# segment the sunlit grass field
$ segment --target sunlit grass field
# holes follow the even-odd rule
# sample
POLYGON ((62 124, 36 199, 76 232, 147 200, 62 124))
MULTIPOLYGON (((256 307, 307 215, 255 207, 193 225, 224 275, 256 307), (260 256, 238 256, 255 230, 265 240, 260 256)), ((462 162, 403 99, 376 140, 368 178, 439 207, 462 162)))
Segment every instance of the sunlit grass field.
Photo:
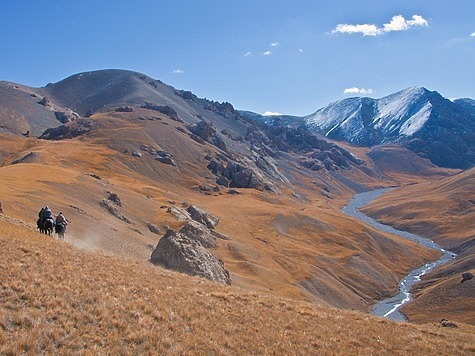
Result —
POLYGON ((2 253, 0 261, 0 354, 78 354, 136 354, 140 353, 199 354, 443 354, 473 354, 475 350, 475 328, 463 325, 451 330, 434 325, 416 325, 379 319, 363 313, 326 308, 220 285, 161 269, 145 261, 141 262, 80 250, 65 242, 41 235, 28 227, 15 224, 4 218, 0 220, 0 249, 2 253))

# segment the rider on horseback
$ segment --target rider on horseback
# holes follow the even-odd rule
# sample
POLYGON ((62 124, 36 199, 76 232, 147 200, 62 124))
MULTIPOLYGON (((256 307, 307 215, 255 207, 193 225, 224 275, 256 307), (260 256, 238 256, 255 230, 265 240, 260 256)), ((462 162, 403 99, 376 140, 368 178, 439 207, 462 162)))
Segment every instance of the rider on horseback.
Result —
POLYGON ((65 218, 62 212, 59 212, 58 216, 56 218, 56 232, 60 238, 64 238, 65 230, 66 232, 66 227, 68 223, 67 219, 65 218))
POLYGON ((38 214, 37 226, 40 231, 46 233, 50 235, 53 230, 55 224, 51 210, 50 210, 47 205, 46 207, 42 208, 38 214))
POLYGON ((47 205, 44 209, 43 214, 43 218, 44 220, 48 219, 52 219, 53 214, 52 213, 52 212, 48 207, 47 205))
POLYGON ((59 212, 58 216, 56 218, 56 225, 60 225, 61 224, 66 225, 68 224, 67 220, 64 216, 62 212, 59 212))

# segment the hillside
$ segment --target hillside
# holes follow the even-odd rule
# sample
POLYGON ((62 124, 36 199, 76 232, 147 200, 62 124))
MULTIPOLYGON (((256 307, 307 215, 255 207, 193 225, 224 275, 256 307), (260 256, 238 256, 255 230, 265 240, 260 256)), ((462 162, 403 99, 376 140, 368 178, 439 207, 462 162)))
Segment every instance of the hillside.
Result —
MULTIPOLYGON (((313 133, 304 127, 266 125, 236 111, 231 104, 201 99, 190 92, 175 89, 140 73, 118 70, 105 70, 78 74, 43 88, 30 88, 12 83, 3 83, 8 96, 2 107, 11 114, 1 117, 5 124, 0 135, 0 201, 6 216, 34 224, 39 208, 48 205, 55 214, 62 210, 70 221, 66 241, 80 248, 123 257, 148 265, 152 254, 164 239, 185 228, 192 219, 187 209, 195 207, 215 217, 215 236, 219 236, 204 253, 210 255, 226 269, 233 287, 322 306, 369 311, 375 302, 396 293, 398 280, 414 268, 438 258, 438 254, 409 241, 376 230, 339 212, 353 194, 385 186, 400 186, 423 182, 430 184, 442 177, 450 177, 459 171, 441 168, 398 145, 369 148, 340 144, 313 133), (54 124, 36 115, 54 115, 54 124), (41 135, 32 129, 45 128, 41 135)), ((453 203, 461 203, 472 190, 462 181, 456 181, 459 192, 453 203)), ((451 318, 458 312, 454 304, 443 316, 451 318)), ((430 211, 432 202, 428 200, 420 209, 430 211)), ((438 322, 438 316, 426 315, 428 322, 438 322)), ((462 225, 454 225, 454 234, 464 230, 462 225)))
POLYGON ((461 325, 457 329, 443 328, 433 325, 418 326, 378 319, 362 313, 337 310, 215 284, 151 266, 144 262, 80 251, 69 244, 40 235, 18 221, 3 217, 0 221, 0 244, 4 253, 0 263, 0 354, 34 353, 105 353, 247 353, 314 353, 411 353, 417 350, 418 354, 468 354, 474 351, 475 343, 473 327, 461 325))
POLYGON ((407 186, 388 193, 384 200, 375 201, 365 208, 364 212, 387 224, 394 226, 399 229, 412 232, 424 236, 430 236, 443 247, 457 254, 457 258, 452 262, 423 277, 420 285, 416 287, 416 300, 403 309, 412 321, 426 322, 436 316, 442 317, 449 310, 453 310, 455 319, 474 324, 473 306, 475 302, 475 289, 473 280, 460 283, 462 273, 470 272, 474 273, 475 257, 475 168, 453 176, 434 181, 407 186))
MULTIPOLYGON (((368 310, 375 300, 394 293, 396 281, 410 269, 435 257, 433 252, 424 250, 410 242, 386 236, 347 218, 334 207, 346 186, 334 186, 327 188, 326 194, 336 198, 325 198, 320 191, 298 190, 300 197, 296 193, 278 194, 251 189, 241 189, 239 195, 228 194, 229 188, 222 188, 208 195, 197 186, 213 186, 208 176, 204 157, 210 151, 203 151, 198 143, 168 146, 185 138, 182 132, 160 122, 174 121, 164 118, 154 124, 160 127, 159 139, 160 145, 169 149, 177 163, 176 167, 158 162, 145 156, 138 158, 122 151, 139 147, 144 141, 134 139, 134 125, 149 125, 149 120, 136 122, 131 126, 105 131, 99 136, 93 134, 70 140, 53 141, 29 140, 28 149, 10 158, 18 163, 0 167, 1 193, 4 211, 11 216, 34 223, 38 208, 47 204, 56 212, 62 210, 71 221, 69 242, 92 249, 101 249, 140 260, 147 260, 161 235, 154 234, 146 227, 150 222, 159 227, 163 234, 167 227, 179 228, 185 223, 166 211, 185 203, 198 205, 222 219, 217 230, 229 236, 231 240, 221 242, 216 254, 223 259, 233 278, 233 285, 267 291, 273 294, 342 307, 368 310), (100 203, 109 196, 109 191, 117 194, 124 205, 117 210, 131 222, 124 221, 110 214, 100 203), (49 164, 52 156, 57 164, 49 164)), ((293 180, 304 183, 307 176, 294 174, 293 180)), ((109 116, 98 116, 103 123, 109 116)), ((137 133, 153 131, 140 129, 137 133)))

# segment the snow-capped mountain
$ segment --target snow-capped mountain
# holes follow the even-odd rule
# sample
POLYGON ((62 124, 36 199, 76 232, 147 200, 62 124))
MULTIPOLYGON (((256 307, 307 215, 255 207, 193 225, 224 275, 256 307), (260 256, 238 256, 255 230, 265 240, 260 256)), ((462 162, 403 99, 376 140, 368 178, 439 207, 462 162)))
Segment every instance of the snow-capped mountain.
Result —
POLYGON ((304 118, 304 122, 307 127, 335 140, 346 141, 356 145, 365 146, 372 146, 384 143, 400 143, 422 156, 439 165, 449 167, 466 168, 475 165, 475 108, 474 101, 470 99, 459 99, 454 101, 444 98, 437 92, 418 87, 412 87, 379 99, 360 97, 344 99, 333 103, 304 118))
POLYGON ((410 137, 419 131, 427 121, 432 113, 433 105, 429 98, 431 92, 424 88, 413 87, 404 90, 379 99, 375 99, 364 97, 359 97, 344 99, 331 104, 308 116, 305 121, 307 126, 318 131, 328 137, 348 141, 355 144, 369 146, 405 137, 410 137))

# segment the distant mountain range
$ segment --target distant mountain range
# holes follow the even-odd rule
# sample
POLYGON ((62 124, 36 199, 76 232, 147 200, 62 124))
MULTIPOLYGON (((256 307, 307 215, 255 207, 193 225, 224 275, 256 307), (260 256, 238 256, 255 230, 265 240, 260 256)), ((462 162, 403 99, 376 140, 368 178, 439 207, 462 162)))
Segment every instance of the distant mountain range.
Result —
MULTIPOLYGON (((371 147, 388 144, 398 144, 442 167, 466 169, 475 165, 475 99, 459 99, 452 101, 441 96, 438 92, 419 87, 409 88, 379 99, 364 97, 347 98, 330 104, 307 116, 299 117, 286 115, 280 116, 264 116, 246 111, 235 111, 231 104, 217 102, 199 98, 189 91, 179 90, 143 74, 124 70, 103 70, 73 75, 57 83, 49 84, 42 88, 33 88, 10 82, 0 82, 0 130, 18 135, 23 134, 39 136, 47 130, 79 118, 125 106, 156 108, 172 112, 189 125, 205 120, 216 127, 218 136, 233 134, 235 144, 239 137, 245 137, 253 131, 253 123, 265 124, 269 128, 284 128, 298 131, 297 135, 267 130, 271 143, 274 136, 279 136, 276 148, 281 149, 289 144, 303 146, 294 139, 298 136, 317 133, 330 139, 347 142, 353 145, 371 147), (287 142, 282 146, 282 137, 286 137, 287 142)), ((266 130, 262 125, 259 130, 266 130)))
POLYGON ((302 126, 334 140, 349 142, 354 145, 372 147, 378 145, 390 143, 398 143, 419 155, 430 160, 437 165, 452 168, 468 168, 475 165, 475 100, 469 99, 459 99, 452 101, 443 97, 437 91, 431 91, 421 87, 412 87, 379 99, 364 97, 356 97, 344 99, 330 104, 305 117, 278 116, 266 117, 244 112, 242 114, 255 120, 260 120, 272 126, 302 126))

